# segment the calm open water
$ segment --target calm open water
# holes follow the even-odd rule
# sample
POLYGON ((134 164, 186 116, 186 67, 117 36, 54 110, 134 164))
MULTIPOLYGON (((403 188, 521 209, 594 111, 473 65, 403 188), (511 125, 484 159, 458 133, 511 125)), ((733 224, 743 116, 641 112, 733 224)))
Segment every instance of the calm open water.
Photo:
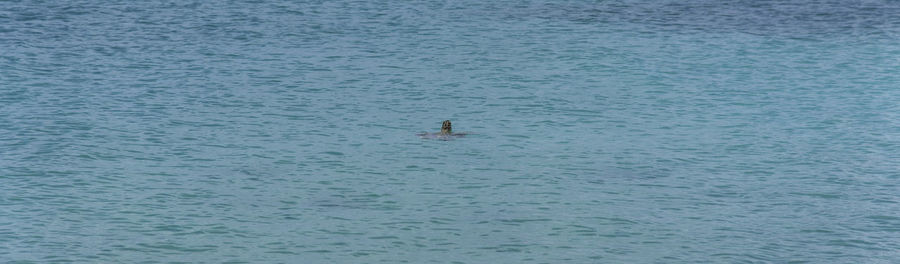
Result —
POLYGON ((900 1, 483 1, 0 1, 0 262, 155 263, 889 263, 900 263, 900 15, 900 1), (476 134, 449 141, 421 139, 415 133, 437 131, 443 119, 453 120, 455 130, 476 134))

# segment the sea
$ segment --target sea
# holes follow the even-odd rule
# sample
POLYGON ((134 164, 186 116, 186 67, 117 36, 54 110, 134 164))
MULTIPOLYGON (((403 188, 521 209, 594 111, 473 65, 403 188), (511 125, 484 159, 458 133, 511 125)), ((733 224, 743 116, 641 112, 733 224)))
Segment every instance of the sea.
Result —
POLYGON ((2 0, 0 4, 0 263, 900 263, 900 2, 891 0, 570 0, 248 1, 2 0), (438 132, 444 119, 466 137, 421 137, 416 134, 438 132))

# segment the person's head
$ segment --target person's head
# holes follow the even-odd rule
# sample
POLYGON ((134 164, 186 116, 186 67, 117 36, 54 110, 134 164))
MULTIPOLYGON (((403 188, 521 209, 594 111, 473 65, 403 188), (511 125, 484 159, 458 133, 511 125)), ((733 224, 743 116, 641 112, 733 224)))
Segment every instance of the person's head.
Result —
POLYGON ((444 122, 443 120, 441 131, 442 134, 448 134, 452 132, 452 129, 450 120, 445 120, 444 122))

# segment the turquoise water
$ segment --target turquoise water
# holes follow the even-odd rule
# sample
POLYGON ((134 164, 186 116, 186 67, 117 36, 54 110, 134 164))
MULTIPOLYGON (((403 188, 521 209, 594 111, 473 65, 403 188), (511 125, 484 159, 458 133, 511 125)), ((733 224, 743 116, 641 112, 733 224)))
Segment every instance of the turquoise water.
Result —
POLYGON ((506 1, 276 2, 256 1, 0 1, 0 261, 102 263, 762 263, 900 263, 900 33, 900 3, 891 1, 506 1), (436 132, 445 118, 470 136, 447 141, 418 138, 415 133, 436 132))

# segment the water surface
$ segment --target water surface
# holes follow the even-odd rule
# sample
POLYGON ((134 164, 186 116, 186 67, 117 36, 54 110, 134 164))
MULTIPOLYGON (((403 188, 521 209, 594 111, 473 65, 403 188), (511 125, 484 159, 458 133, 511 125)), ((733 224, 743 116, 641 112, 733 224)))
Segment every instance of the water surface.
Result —
POLYGON ((0 1, 0 214, 0 259, 16 262, 141 263, 198 262, 221 263, 724 263, 891 263, 900 261, 900 106, 900 4, 893 1, 493 1, 414 1, 400 2, 320 1, 134 2, 128 1, 0 1), (420 139, 415 133, 436 132, 444 119, 454 120, 454 130, 476 133, 450 141, 420 139))

